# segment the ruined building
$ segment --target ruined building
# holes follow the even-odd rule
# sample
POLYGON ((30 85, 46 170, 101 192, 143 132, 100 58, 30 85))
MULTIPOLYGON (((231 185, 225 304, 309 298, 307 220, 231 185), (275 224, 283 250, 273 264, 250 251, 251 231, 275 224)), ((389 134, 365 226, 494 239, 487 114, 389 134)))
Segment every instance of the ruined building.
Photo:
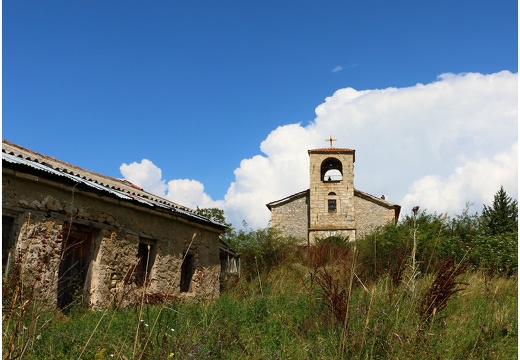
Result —
POLYGON ((57 306, 65 312, 75 300, 80 299, 93 308, 103 308, 114 304, 125 306, 143 299, 150 302, 182 297, 193 297, 211 299, 220 296, 220 276, 229 271, 238 271, 238 256, 218 238, 225 230, 224 226, 198 215, 190 209, 149 193, 126 181, 101 175, 35 152, 3 140, 2 147, 2 233, 2 273, 4 282, 15 272, 26 284, 35 284, 36 295, 46 304, 57 306))
POLYGON ((336 140, 331 137, 326 141, 330 141, 330 147, 326 148, 308 150, 310 161, 310 188, 306 190, 267 204, 271 214, 271 226, 280 230, 283 235, 305 239, 310 245, 318 239, 325 239, 331 237, 342 237, 351 240, 359 239, 376 228, 389 222, 396 222, 400 212, 400 206, 386 201, 384 197, 376 197, 354 188, 354 172, 355 150, 344 148, 334 148, 331 142, 336 140))

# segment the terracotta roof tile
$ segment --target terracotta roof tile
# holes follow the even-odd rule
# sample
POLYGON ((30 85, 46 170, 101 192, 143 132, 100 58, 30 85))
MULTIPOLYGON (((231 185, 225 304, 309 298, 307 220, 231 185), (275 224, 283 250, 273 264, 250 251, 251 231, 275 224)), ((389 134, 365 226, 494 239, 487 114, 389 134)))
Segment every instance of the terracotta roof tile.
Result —
POLYGON ((308 153, 319 153, 323 152, 328 153, 344 153, 355 152, 355 149, 343 148, 327 147, 329 148, 324 148, 312 149, 308 150, 308 153))

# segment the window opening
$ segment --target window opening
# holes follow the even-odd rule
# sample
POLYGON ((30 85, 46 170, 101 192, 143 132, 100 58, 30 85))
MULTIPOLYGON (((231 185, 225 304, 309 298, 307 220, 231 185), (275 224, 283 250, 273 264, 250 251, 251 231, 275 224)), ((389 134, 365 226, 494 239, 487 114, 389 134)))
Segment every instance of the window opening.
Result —
POLYGON ((145 285, 148 281, 150 277, 151 270, 153 266, 155 259, 155 246, 146 241, 142 241, 139 243, 137 256, 138 260, 137 264, 135 268, 135 283, 137 286, 141 286, 145 285))
POLYGON ((335 199, 328 199, 328 212, 331 213, 336 213, 337 211, 337 200, 335 199))
POLYGON ((91 231, 82 231, 72 226, 66 226, 62 234, 63 238, 61 259, 59 267, 58 280, 58 306, 64 314, 68 313, 72 304, 78 297, 82 297, 86 282, 88 270, 91 258, 91 246, 93 235, 91 231))
POLYGON ((10 260, 11 255, 11 251, 14 246, 15 242, 14 231, 15 218, 10 216, 4 216, 3 214, 2 219, 2 273, 4 273, 8 267, 10 260))
POLYGON ((184 258, 181 268, 181 273, 180 292, 190 292, 191 282, 194 271, 194 262, 195 258, 193 254, 187 253, 184 258))

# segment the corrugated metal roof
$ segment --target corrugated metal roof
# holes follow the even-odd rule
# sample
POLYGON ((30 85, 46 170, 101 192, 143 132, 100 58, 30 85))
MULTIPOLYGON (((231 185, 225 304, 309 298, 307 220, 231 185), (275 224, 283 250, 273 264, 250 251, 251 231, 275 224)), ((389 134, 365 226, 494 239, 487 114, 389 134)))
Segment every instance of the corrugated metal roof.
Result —
POLYGON ((81 177, 57 170, 43 164, 27 159, 6 153, 2 153, 2 159, 7 161, 11 163, 18 164, 31 167, 37 170, 43 171, 51 174, 67 178, 73 181, 78 183, 82 183, 98 190, 105 191, 109 192, 123 199, 127 200, 131 200, 133 198, 119 191, 114 190, 98 184, 92 181, 87 180, 81 177))
POLYGON ((127 201, 135 201, 146 206, 166 209, 194 220, 205 222, 214 226, 224 229, 225 226, 217 222, 197 214, 192 210, 165 199, 146 192, 132 184, 126 181, 107 177, 103 175, 91 172, 32 151, 18 146, 3 139, 3 145, 2 160, 14 164, 29 167, 33 169, 57 176, 66 178, 76 183, 81 184, 96 190, 110 194, 127 201))

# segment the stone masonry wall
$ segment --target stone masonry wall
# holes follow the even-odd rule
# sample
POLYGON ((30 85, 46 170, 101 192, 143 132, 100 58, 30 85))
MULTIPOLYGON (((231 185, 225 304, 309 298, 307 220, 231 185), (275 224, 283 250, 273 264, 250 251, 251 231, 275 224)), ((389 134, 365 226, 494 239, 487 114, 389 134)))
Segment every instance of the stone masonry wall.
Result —
POLYGON ((381 205, 374 202, 358 196, 356 196, 355 199, 356 217, 357 239, 360 239, 378 227, 386 224, 395 221, 395 212, 394 208, 389 208, 381 205))
POLYGON ((292 201, 272 207, 271 212, 271 226, 279 230, 283 236, 291 236, 307 240, 308 222, 308 196, 305 195, 292 201))
POLYGON ((141 297, 144 290, 148 294, 167 294, 174 296, 214 298, 219 296, 219 277, 220 271, 219 248, 219 233, 214 229, 190 223, 167 212, 160 216, 157 212, 100 195, 89 194, 65 185, 58 185, 41 178, 15 175, 12 171, 4 170, 2 180, 3 190, 2 202, 3 214, 15 217, 16 233, 16 244, 12 259, 21 259, 26 277, 38 277, 39 286, 37 290, 42 298, 51 305, 57 301, 57 280, 62 244, 67 224, 75 224, 92 232, 91 260, 85 292, 91 307, 102 308, 116 302, 126 306, 141 297), (139 243, 146 238, 154 247, 155 260, 149 278, 149 284, 146 288, 125 282, 129 271, 136 263, 139 243), (194 273, 190 290, 184 293, 180 292, 180 271, 184 252, 194 253, 194 273))
POLYGON ((336 235, 347 236, 353 241, 355 237, 354 179, 354 155, 352 152, 326 153, 310 153, 310 222, 309 237, 312 244, 314 238, 323 238, 324 234, 331 233, 336 235), (329 182, 323 181, 321 171, 321 164, 330 157, 336 159, 342 163, 342 181, 329 182), (337 207, 337 211, 332 213, 328 213, 328 200, 331 196, 330 193, 334 193, 333 199, 336 199, 337 207))

